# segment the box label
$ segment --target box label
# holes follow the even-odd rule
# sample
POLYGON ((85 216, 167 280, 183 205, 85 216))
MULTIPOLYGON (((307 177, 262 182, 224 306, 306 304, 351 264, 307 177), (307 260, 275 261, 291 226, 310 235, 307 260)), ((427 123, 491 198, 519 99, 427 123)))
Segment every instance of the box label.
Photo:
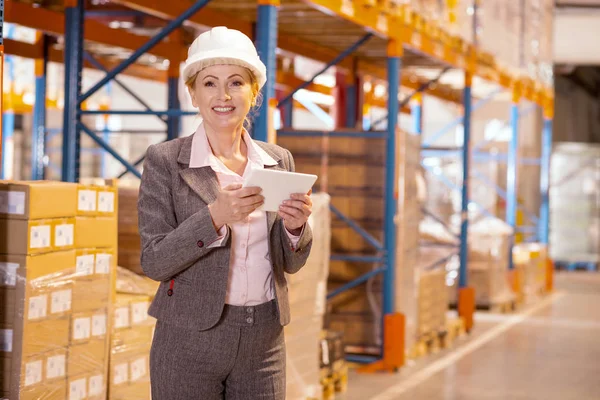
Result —
POLYGON ((55 378, 64 377, 66 376, 66 355, 57 355, 55 356, 48 357, 46 365, 46 375, 47 379, 51 379, 55 378))
POLYGON ((106 333, 107 318, 106 315, 94 315, 92 318, 92 336, 104 336, 106 333))
POLYGON ((4 214, 23 215, 25 214, 25 210, 26 196, 25 192, 0 191, 0 213, 4 214))
POLYGON ((149 306, 148 302, 136 302, 138 303, 134 303, 131 305, 132 313, 132 323, 135 324, 139 324, 147 320, 148 318, 147 309, 148 311, 149 306))
POLYGON ((0 329, 0 351, 5 352, 12 352, 13 334, 13 330, 11 329, 0 329))
POLYGON ((98 211, 108 213, 114 212, 115 195, 114 192, 100 191, 98 194, 98 211))
POLYGON ((96 255, 96 271, 94 271, 98 274, 109 274, 112 256, 111 254, 100 253, 96 255))
POLYGON ((89 378, 89 392, 88 390, 89 397, 100 396, 103 392, 104 387, 103 386, 103 376, 101 375, 96 375, 89 378))
POLYGON ((76 274, 79 276, 86 276, 94 274, 94 255, 92 254, 90 255, 82 255, 77 257, 76 262, 76 274))
POLYGON ((78 190, 78 211, 92 212, 96 210, 96 191, 92 190, 78 190))
POLYGON ((28 316, 28 320, 33 320, 43 318, 47 316, 47 295, 43 294, 45 295, 34 296, 29 299, 28 316))
POLYGON ((71 246, 74 242, 74 224, 62 224, 55 227, 55 245, 58 247, 71 246))
POLYGON ((86 379, 82 378, 77 380, 70 383, 69 396, 69 400, 84 400, 87 396, 86 379))
POLYGON ((129 325, 129 308, 127 307, 120 307, 116 309, 115 308, 114 315, 115 321, 114 319, 115 328, 121 328, 128 327, 129 325))
POLYGON ((68 312, 71 308, 72 298, 72 289, 65 289, 67 290, 56 291, 52 293, 51 298, 51 314, 60 313, 68 312))
POLYGON ((125 364, 121 364, 115 365, 114 370, 114 377, 113 382, 116 386, 117 385, 128 382, 128 363, 123 363, 125 364))
POLYGON ((32 361, 33 362, 26 363, 25 368, 25 386, 29 386, 33 385, 42 381, 42 360, 32 361))
POLYGON ((73 340, 80 340, 90 338, 91 332, 91 317, 82 317, 80 318, 76 318, 73 323, 73 340))
POLYGON ((12 287, 16 286, 17 276, 17 271, 20 264, 14 263, 10 263, 0 262, 0 285, 5 286, 12 286, 12 287))
POLYGON ((50 247, 51 226, 47 225, 37 226, 31 227, 30 238, 30 248, 33 249, 50 247))
POLYGON ((143 377, 147 374, 146 361, 146 357, 143 357, 131 362, 131 381, 133 382, 138 380, 143 377))

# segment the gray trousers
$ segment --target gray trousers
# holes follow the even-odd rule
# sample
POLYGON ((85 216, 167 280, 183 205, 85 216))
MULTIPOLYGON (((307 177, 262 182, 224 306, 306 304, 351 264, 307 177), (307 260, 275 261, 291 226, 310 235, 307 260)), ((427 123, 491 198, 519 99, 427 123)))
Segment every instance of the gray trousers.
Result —
POLYGON ((241 307, 226 305, 221 321, 214 327, 205 331, 190 330, 158 321, 156 327, 150 355, 150 365, 152 400, 285 400, 285 348, 283 328, 280 324, 277 314, 276 303, 272 301, 261 305, 250 307, 241 307))

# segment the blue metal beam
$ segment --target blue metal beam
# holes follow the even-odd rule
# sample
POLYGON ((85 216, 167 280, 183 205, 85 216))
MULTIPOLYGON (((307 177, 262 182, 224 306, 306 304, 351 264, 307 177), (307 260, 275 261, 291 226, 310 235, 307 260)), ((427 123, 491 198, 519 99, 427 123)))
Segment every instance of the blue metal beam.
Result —
POLYGON ((552 119, 545 117, 543 125, 540 173, 540 182, 541 200, 539 224, 539 241, 544 244, 549 244, 549 198, 550 176, 550 165, 552 146, 552 119))
POLYGON ((296 88, 278 103, 280 106, 292 100, 293 96, 298 90, 307 88, 314 80, 317 77, 323 73, 332 66, 336 65, 340 62, 350 54, 354 52, 369 39, 374 35, 372 33, 368 33, 356 42, 346 49, 335 58, 324 66, 324 67, 315 74, 309 80, 304 82, 296 88))
POLYGON ((425 208, 421 208, 422 213, 426 215, 427 215, 442 225, 449 234, 458 239, 460 239, 459 235, 455 234, 445 221, 444 221, 439 217, 432 212, 425 208))
POLYGON ((413 129, 413 133, 417 135, 422 135, 422 100, 420 99, 414 102, 411 107, 411 112, 413 129))
MULTIPOLYGON (((445 126, 437 132, 430 138, 429 138, 423 142, 422 146, 423 150, 433 146, 433 142, 434 143, 452 129, 459 125, 459 124, 463 123, 464 115, 459 117, 458 117, 445 126)), ((501 88, 497 88, 485 97, 477 101, 470 111, 473 112, 482 107, 486 104, 493 100, 496 94, 497 94, 503 90, 501 88)))
POLYGON ((386 271, 386 267, 380 267, 364 274, 354 280, 353 280, 334 290, 327 294, 327 299, 329 300, 334 297, 344 292, 360 285, 370 279, 381 273, 386 271))
POLYGON ((99 146, 108 152, 132 173, 136 176, 141 179, 141 173, 132 165, 115 151, 112 147, 99 137, 95 133, 82 123, 78 122, 79 127, 99 146))
POLYGON ((32 173, 32 180, 40 180, 44 179, 44 161, 45 149, 46 127, 46 83, 48 55, 48 42, 49 38, 45 33, 40 38, 43 50, 42 60, 35 60, 36 65, 35 92, 35 102, 33 112, 32 142, 31 151, 32 173))
POLYGON ((330 204, 330 210, 340 219, 348 225, 374 247, 378 250, 384 250, 382 244, 375 238, 353 221, 345 215, 332 204, 330 204))
POLYGON ((470 147, 471 113, 472 100, 471 91, 472 77, 467 73, 465 77, 464 100, 464 111, 463 134, 464 132, 462 159, 463 169, 462 173, 461 208, 460 255, 459 280, 459 288, 465 288, 468 284, 468 220, 469 190, 469 163, 470 147))
MULTIPOLYGON (((145 160, 146 154, 144 154, 135 161, 134 160, 133 166, 136 167, 138 166, 145 160)), ((120 179, 124 176, 130 172, 130 170, 126 168, 125 169, 125 170, 118 175, 117 178, 120 179)))
MULTIPOLYGON (((502 131, 499 128, 492 136, 487 139, 481 141, 473 146, 473 153, 476 153, 488 144, 494 141, 499 133, 502 131)), ((536 105, 533 104, 526 107, 521 108, 518 112, 518 117, 525 117, 536 109, 536 105)), ((503 127, 507 126, 507 122, 505 120, 501 122, 503 127)))
POLYGON ((329 257, 331 261, 347 261, 352 262, 375 263, 380 263, 384 261, 384 258, 379 256, 366 256, 347 254, 333 254, 329 257))
POLYGON ((259 3, 257 11, 256 36, 256 45, 259 56, 266 67, 267 76, 267 80, 262 90, 263 96, 263 101, 259 108, 258 113, 253 129, 253 138, 260 141, 266 142, 268 138, 269 120, 268 122, 269 110, 269 101, 275 97, 276 63, 277 36, 278 30, 278 10, 276 5, 270 4, 263 4, 259 3))
MULTIPOLYGON (((12 166, 14 150, 13 136, 14 132, 15 118, 14 110, 2 108, 2 130, 0 150, 0 160, 2 164, 0 166, 0 179, 5 179, 9 177, 8 172, 12 170, 12 166), (8 152, 11 156, 7 157, 8 152)), ((14 82, 14 63, 13 56, 5 55, 1 56, 5 58, 1 61, 4 63, 3 68, 6 68, 10 82, 14 82)), ((14 28, 14 24, 9 24, 5 29, 7 38, 12 39, 14 28)), ((0 19, 2 20, 2 28, 4 28, 4 1, 0 0, 0 8, 2 8, 2 15, 0 15, 0 19)), ((0 43, 3 43, 3 35, 4 29, 0 29, 0 43)))
POLYGON ((298 137, 335 137, 358 138, 366 138, 381 139, 386 137, 388 135, 384 132, 355 131, 322 131, 300 130, 290 130, 285 129, 277 131, 277 136, 298 137))
POLYGON ((173 109, 171 110, 156 111, 134 110, 81 110, 80 115, 104 115, 106 114, 111 115, 148 115, 181 116, 193 116, 199 113, 192 111, 185 111, 177 109, 173 109))
MULTIPOLYGON (((178 87, 179 80, 179 76, 168 76, 168 97, 167 101, 169 110, 180 110, 179 91, 179 85, 178 87)), ((181 115, 168 115, 167 124, 167 140, 171 140, 176 138, 180 135, 181 115)))
MULTIPOLYGON (((132 90, 126 85, 117 78, 116 77, 112 80, 133 98, 148 111, 153 112, 153 111, 149 104, 142 99, 132 90)), ((85 51, 84 55, 84 59, 88 61, 98 69, 106 73, 110 72, 104 67, 104 66, 89 53, 85 51)), ((158 118, 166 124, 168 122, 165 118, 158 116, 158 118)))
POLYGON ((65 76, 63 127, 62 179, 68 182, 79 182, 81 132, 79 124, 81 118, 79 112, 80 108, 78 99, 81 91, 81 80, 83 60, 84 15, 85 0, 77 0, 77 7, 65 7, 65 48, 64 52, 65 76))
POLYGON ((397 210, 397 201, 395 198, 396 176, 396 134, 398 122, 398 113, 399 107, 398 94, 400 86, 401 57, 397 54, 388 54, 387 62, 388 97, 387 104, 388 117, 386 147, 385 191, 384 204, 384 241, 386 257, 386 266, 384 274, 383 289, 383 315, 393 314, 395 310, 395 288, 396 284, 395 280, 396 260, 396 226, 394 222, 397 210))
MULTIPOLYGON (((518 145, 519 104, 514 102, 511 107, 510 121, 511 129, 511 135, 508 148, 507 169, 507 181, 506 212, 506 223, 514 229, 516 228, 517 187, 517 167, 518 145)), ((509 268, 511 271, 514 267, 512 253, 512 247, 514 243, 514 236, 510 239, 509 252, 509 268)))
POLYGON ((280 107, 283 113, 284 124, 284 128, 287 129, 292 129, 293 125, 293 102, 287 102, 280 107))
POLYGON ((334 129, 335 125, 333 118, 318 105, 312 101, 306 96, 301 95, 302 92, 298 92, 293 98, 305 107, 305 108, 320 120, 326 125, 328 129, 334 129))
POLYGON ((184 12, 176 18, 174 19, 156 35, 154 36, 111 71, 84 94, 79 97, 79 104, 80 104, 87 99, 111 80, 118 74, 122 72, 131 65, 142 55, 151 49, 169 35, 176 29, 181 26, 184 21, 188 19, 205 6, 211 0, 197 0, 184 12))

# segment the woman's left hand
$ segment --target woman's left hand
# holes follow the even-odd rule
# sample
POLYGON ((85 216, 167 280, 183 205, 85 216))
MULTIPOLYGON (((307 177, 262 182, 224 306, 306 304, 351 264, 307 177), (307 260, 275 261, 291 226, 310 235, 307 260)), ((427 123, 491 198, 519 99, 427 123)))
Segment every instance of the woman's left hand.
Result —
POLYGON ((312 188, 307 194, 292 194, 290 199, 283 202, 279 209, 279 214, 282 218, 285 226, 288 231, 293 234, 298 235, 302 232, 302 228, 307 221, 312 212, 312 201, 310 196, 312 192, 312 188))

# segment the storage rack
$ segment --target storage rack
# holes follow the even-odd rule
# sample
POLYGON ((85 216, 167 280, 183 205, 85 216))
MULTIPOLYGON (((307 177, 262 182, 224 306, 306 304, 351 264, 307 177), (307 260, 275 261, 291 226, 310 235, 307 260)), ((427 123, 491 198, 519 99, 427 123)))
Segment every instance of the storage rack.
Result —
MULTIPOLYGON (((267 67, 269 79, 263 93, 266 100, 260 108, 253 135, 257 140, 267 140, 269 107, 276 104, 275 85, 277 70, 276 49, 341 67, 354 74, 362 73, 388 82, 387 130, 353 132, 352 136, 385 138, 389 146, 386 153, 384 242, 380 243, 334 208, 333 212, 379 249, 382 255, 376 259, 384 265, 375 272, 384 276, 384 339, 379 363, 372 364, 377 369, 395 370, 403 364, 403 350, 395 344, 396 336, 403 328, 394 307, 395 226, 396 205, 393 192, 395 175, 395 132, 400 104, 398 97, 400 85, 414 89, 412 107, 416 133, 420 133, 422 115, 419 100, 421 91, 463 105, 464 142, 459 152, 463 163, 462 198, 462 220, 460 236, 459 312, 471 326, 474 296, 467 283, 468 188, 469 184, 470 122, 473 109, 471 88, 473 77, 478 76, 514 92, 514 101, 510 122, 516 133, 518 100, 526 99, 543 108, 544 120, 542 156, 540 161, 542 202, 538 226, 540 242, 548 242, 548 175, 552 138, 553 90, 540 83, 514 76, 495 65, 492 56, 448 33, 406 6, 386 1, 364 0, 340 0, 284 1, 279 13, 280 0, 220 0, 216 2, 201 0, 191 3, 185 0, 114 0, 113 3, 125 6, 127 11, 164 19, 169 22, 153 38, 141 37, 121 30, 117 36, 114 30, 86 16, 84 0, 64 0, 51 9, 35 8, 14 0, 6 2, 6 21, 34 28, 48 35, 65 37, 63 50, 51 46, 45 34, 34 44, 5 40, 8 53, 40 60, 36 69, 36 117, 33 132, 35 178, 41 178, 44 137, 48 132, 44 120, 45 64, 50 60, 59 62, 65 57, 65 91, 62 176, 64 181, 78 181, 79 175, 80 140, 82 131, 133 174, 139 176, 137 168, 144 158, 131 162, 123 158, 94 131, 81 123, 81 115, 89 114, 151 115, 160 118, 165 127, 167 141, 179 135, 180 117, 189 113, 181 111, 177 99, 178 64, 185 58, 185 40, 179 28, 184 24, 200 28, 222 25, 237 29, 255 38, 260 55, 267 67), (83 104, 92 94, 122 73, 156 77, 148 66, 135 62, 146 53, 171 61, 167 80, 169 91, 168 111, 155 111, 137 97, 146 111, 118 110, 85 111, 83 104), (464 71, 465 85, 461 95, 453 89, 399 73, 402 65, 435 67, 441 73, 448 68, 464 71), (133 51, 127 59, 118 63, 100 58, 84 51, 84 42, 129 49, 133 51), (107 75, 85 93, 81 94, 81 74, 83 66, 107 70, 107 75), (367 39, 370 46, 361 46, 367 39)), ((507 200, 507 221, 514 226, 516 203, 516 156, 517 136, 513 134, 507 158, 509 166, 507 200)), ((351 99, 347 106, 346 121, 354 121, 355 102, 351 99)), ((297 132, 284 128, 278 134, 324 135, 324 132, 297 132)), ((346 130, 327 132, 328 136, 348 136, 346 130)), ((350 285, 355 286, 367 280, 372 275, 366 274, 350 285)), ((311 81, 301 83, 300 87, 310 87, 311 81)), ((355 361, 371 362, 375 360, 362 358, 355 361)), ((359 92, 359 86, 354 85, 350 91, 359 92)), ((282 110, 289 117, 289 106, 282 110)), ((409 97, 401 102, 408 106, 409 97)), ((289 96, 280 105, 292 100, 289 96)))

